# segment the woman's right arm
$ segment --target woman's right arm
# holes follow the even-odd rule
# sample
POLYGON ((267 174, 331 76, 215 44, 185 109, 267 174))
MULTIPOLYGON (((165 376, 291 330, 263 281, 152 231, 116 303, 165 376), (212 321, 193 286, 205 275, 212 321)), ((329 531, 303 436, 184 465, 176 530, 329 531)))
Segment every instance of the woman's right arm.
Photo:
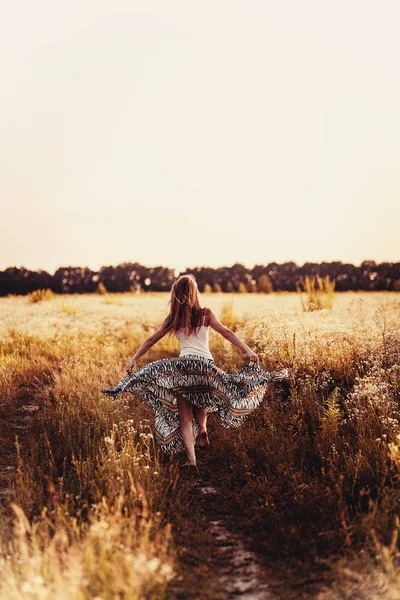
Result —
POLYGON ((222 324, 214 313, 209 308, 207 312, 209 321, 209 326, 222 335, 226 339, 234 345, 243 350, 251 361, 259 362, 259 359, 256 353, 255 353, 231 330, 222 324))
POLYGON ((131 373, 133 368, 136 364, 137 360, 142 356, 158 341, 165 336, 168 331, 166 326, 167 320, 166 317, 161 325, 150 337, 146 339, 134 355, 130 360, 126 366, 126 372, 131 373))

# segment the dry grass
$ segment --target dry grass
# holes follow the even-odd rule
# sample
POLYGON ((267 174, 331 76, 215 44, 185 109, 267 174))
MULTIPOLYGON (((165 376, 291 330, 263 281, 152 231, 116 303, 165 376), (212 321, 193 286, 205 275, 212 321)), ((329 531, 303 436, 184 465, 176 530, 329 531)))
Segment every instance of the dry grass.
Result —
POLYGON ((297 292, 299 293, 303 309, 305 312, 325 309, 331 309, 333 305, 335 282, 334 280, 330 280, 329 276, 322 277, 318 275, 312 277, 306 276, 300 285, 296 285, 297 292), (303 300, 303 292, 305 293, 306 301, 303 300))
POLYGON ((154 445, 150 426, 147 420, 127 418, 126 408, 106 402, 99 392, 104 376, 115 379, 120 376, 124 343, 109 344, 104 350, 101 335, 86 332, 43 338, 18 333, 18 324, 1 344, 1 393, 10 406, 23 386, 30 385, 30 393, 43 407, 31 431, 28 451, 19 457, 12 508, 14 515, 14 535, 10 529, 9 516, 6 512, 1 523, 2 535, 0 598, 114 598, 116 593, 125 598, 163 597, 166 585, 173 574, 173 553, 169 526, 164 519, 166 496, 176 486, 177 474, 176 467, 160 464, 154 445))
POLYGON ((47 300, 52 300, 54 297, 52 290, 48 289, 39 289, 32 292, 27 296, 30 303, 35 303, 41 302, 47 300))
MULTIPOLYGON (((0 527, 2 536, 0 598, 165 598, 171 577, 180 569, 174 540, 174 521, 184 492, 180 483, 178 461, 160 457, 152 436, 148 410, 141 403, 111 404, 99 391, 121 379, 126 360, 161 320, 167 308, 167 294, 117 295, 107 305, 101 295, 56 297, 50 302, 31 304, 20 298, 1 298, 0 389, 2 406, 11 408, 24 389, 41 407, 19 459, 11 508, 3 510, 0 527)), ((364 549, 363 563, 337 562, 339 577, 324 593, 327 599, 336 588, 338 597, 358 597, 353 589, 364 566, 372 564, 388 594, 398 579, 397 519, 400 466, 400 334, 398 294, 338 294, 333 309, 303 313, 297 294, 237 295, 229 305, 225 294, 212 294, 205 301, 260 355, 262 368, 272 369, 291 366, 297 374, 288 390, 272 389, 268 400, 239 432, 215 428, 209 466, 222 490, 235 526, 251 533, 255 546, 272 560, 278 556, 302 562, 302 568, 313 568, 318 561, 347 556, 364 549)), ((210 344, 216 363, 231 372, 244 363, 243 355, 212 331, 210 344)), ((177 342, 165 336, 141 362, 177 354, 177 342)))

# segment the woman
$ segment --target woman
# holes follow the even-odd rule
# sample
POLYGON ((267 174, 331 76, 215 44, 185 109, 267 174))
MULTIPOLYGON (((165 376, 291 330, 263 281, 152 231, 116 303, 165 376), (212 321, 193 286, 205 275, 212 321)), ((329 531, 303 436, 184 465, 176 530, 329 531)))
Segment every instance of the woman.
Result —
POLYGON ((127 375, 113 389, 103 390, 103 394, 117 398, 121 393, 129 392, 147 401, 155 411, 155 437, 165 452, 175 452, 185 448, 188 459, 186 465, 196 467, 195 443, 196 439, 200 448, 208 448, 207 414, 218 411, 224 427, 236 427, 242 424, 246 416, 252 412, 261 404, 269 381, 288 380, 288 369, 275 372, 263 371, 258 365, 258 356, 232 331, 223 325, 209 308, 201 308, 196 280, 192 275, 183 275, 176 280, 172 287, 169 313, 161 325, 142 345, 126 365, 127 375), (227 373, 216 366, 208 345, 209 327, 211 327, 234 345, 244 350, 250 362, 234 374, 227 373), (181 350, 179 357, 156 360, 133 372, 139 358, 167 333, 176 336, 180 343, 181 350))

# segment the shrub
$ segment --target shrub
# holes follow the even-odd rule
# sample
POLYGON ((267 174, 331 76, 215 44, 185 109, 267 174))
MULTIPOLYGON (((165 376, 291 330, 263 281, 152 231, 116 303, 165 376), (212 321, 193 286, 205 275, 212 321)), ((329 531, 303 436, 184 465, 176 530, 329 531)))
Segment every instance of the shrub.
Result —
POLYGON ((273 286, 270 277, 266 274, 264 274, 259 277, 257 281, 258 285, 258 291, 262 293, 269 293, 273 292, 273 286))
POLYGON ((207 294, 212 293, 213 290, 212 289, 211 285, 208 283, 207 282, 204 286, 204 288, 203 293, 207 294))
POLYGON ((249 280, 247 284, 247 291, 250 293, 257 293, 258 291, 257 284, 255 280, 249 280))
POLYGON ((54 297, 52 290, 48 289, 38 289, 28 294, 28 298, 29 302, 34 303, 36 303, 47 300, 52 300, 54 297))

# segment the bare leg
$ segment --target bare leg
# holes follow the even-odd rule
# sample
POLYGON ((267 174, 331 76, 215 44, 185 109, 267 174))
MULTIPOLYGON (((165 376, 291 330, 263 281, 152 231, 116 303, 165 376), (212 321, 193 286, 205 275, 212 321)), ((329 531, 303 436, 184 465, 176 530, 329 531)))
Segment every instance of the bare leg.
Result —
POLYGON ((180 425, 181 434, 184 442, 188 457, 188 464, 196 466, 196 459, 194 445, 194 438, 192 422, 193 414, 192 405, 186 400, 177 394, 177 402, 180 425))
POLYGON ((203 449, 209 447, 209 441, 207 433, 207 415, 206 410, 199 407, 193 407, 194 415, 199 425, 200 429, 198 440, 198 446, 203 449))
POLYGON ((196 419, 199 425, 201 434, 203 431, 207 431, 207 414, 205 409, 198 407, 194 406, 193 408, 193 412, 196 419))

